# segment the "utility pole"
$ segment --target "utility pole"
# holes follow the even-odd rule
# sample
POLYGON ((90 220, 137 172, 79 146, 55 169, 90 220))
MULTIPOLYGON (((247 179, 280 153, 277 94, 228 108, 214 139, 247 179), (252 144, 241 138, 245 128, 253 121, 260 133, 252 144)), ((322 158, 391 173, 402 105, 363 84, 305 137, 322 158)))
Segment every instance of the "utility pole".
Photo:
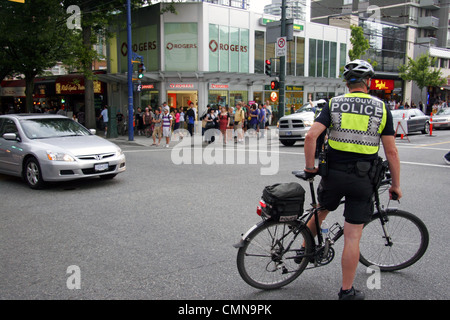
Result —
POLYGON ((130 0, 127 0, 127 27, 128 57, 127 56, 128 62, 128 133, 129 141, 134 141, 134 137, 133 116, 134 112, 133 101, 133 67, 132 58, 133 54, 132 47, 131 24, 131 9, 130 0))
MULTIPOLYGON (((279 118, 283 117, 285 113, 285 91, 286 69, 286 56, 281 56, 280 58, 279 91, 279 118)), ((287 36, 286 27, 286 0, 282 0, 282 5, 281 10, 282 8, 281 27, 281 37, 285 37, 287 36)))

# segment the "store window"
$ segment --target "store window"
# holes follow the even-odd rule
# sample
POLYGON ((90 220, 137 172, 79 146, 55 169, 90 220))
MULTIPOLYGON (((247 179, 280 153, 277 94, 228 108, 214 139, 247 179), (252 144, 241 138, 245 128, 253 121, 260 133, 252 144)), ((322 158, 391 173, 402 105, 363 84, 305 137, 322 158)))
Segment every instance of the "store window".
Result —
POLYGON ((228 91, 222 90, 224 91, 214 90, 210 90, 208 96, 208 104, 211 105, 216 105, 225 106, 229 103, 227 103, 228 99, 228 91))
POLYGON ((255 73, 258 74, 262 74, 264 73, 265 65, 265 59, 264 54, 265 50, 265 33, 262 31, 255 31, 255 73))
POLYGON ((165 47, 164 51, 165 57, 165 71, 194 71, 198 70, 198 27, 197 23, 165 23, 164 27, 165 37, 165 47))
POLYGON ((210 71, 231 72, 249 73, 249 30, 234 27, 211 24, 209 26, 209 65, 210 71))
POLYGON ((158 106, 159 98, 159 92, 157 91, 142 91, 141 94, 141 109, 144 110, 145 110, 146 107, 151 106, 153 110, 158 106))
POLYGON ((305 74, 305 47, 305 39, 303 38, 297 37, 296 40, 296 45, 297 43, 296 50, 296 75, 299 76, 304 76, 305 74))
POLYGON ((230 106, 236 106, 237 103, 242 102, 247 103, 248 99, 248 92, 246 91, 230 91, 230 106))

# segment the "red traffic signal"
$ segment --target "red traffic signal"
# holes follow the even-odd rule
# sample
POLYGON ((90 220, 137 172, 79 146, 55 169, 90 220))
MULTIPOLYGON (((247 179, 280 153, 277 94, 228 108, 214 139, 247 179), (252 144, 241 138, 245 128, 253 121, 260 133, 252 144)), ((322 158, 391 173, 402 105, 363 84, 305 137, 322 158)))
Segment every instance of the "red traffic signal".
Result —
POLYGON ((265 74, 269 76, 273 75, 272 74, 271 65, 271 59, 270 61, 269 59, 265 61, 265 74))
POLYGON ((271 90, 278 90, 279 88, 279 82, 277 81, 271 81, 270 88, 271 86, 271 90))

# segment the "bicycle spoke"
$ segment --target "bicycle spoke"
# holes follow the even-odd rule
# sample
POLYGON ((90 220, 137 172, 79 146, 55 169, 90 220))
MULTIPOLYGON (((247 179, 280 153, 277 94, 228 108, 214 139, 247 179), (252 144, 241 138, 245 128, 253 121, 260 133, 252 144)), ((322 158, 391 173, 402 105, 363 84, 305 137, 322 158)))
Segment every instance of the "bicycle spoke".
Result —
POLYGON ((297 254, 295 249, 299 250, 304 240, 303 234, 293 232, 293 228, 297 223, 268 223, 248 236, 248 242, 245 247, 241 248, 238 257, 238 268, 244 280, 253 286, 258 288, 269 289, 278 288, 290 282, 298 276, 306 266, 307 263, 296 263, 294 260, 297 254))
POLYGON ((360 261, 367 266, 374 265, 385 271, 392 271, 404 268, 416 262, 424 253, 428 244, 428 232, 422 222, 416 217, 404 211, 397 211, 388 214, 388 220, 384 225, 384 230, 378 218, 372 221, 365 226, 361 240, 360 247, 361 254, 360 261))

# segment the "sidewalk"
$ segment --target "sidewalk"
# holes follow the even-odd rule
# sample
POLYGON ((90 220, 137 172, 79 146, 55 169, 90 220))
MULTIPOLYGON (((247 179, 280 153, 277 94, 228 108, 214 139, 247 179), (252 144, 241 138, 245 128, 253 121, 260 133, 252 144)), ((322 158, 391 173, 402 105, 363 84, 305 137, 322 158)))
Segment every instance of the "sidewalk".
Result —
MULTIPOLYGON (((132 141, 130 141, 128 136, 122 136, 120 135, 116 138, 106 138, 110 141, 117 144, 136 146, 140 146, 156 148, 163 148, 165 145, 165 138, 162 138, 159 146, 152 146, 153 142, 153 138, 151 136, 147 138, 145 135, 141 135, 135 134, 132 141)), ((271 126, 267 131, 266 136, 271 140, 270 144, 274 143, 278 143, 278 135, 276 134, 277 130, 276 126, 271 126)), ((170 141, 170 148, 179 143, 179 141, 170 141)), ((103 131, 97 131, 97 135, 101 137, 105 137, 103 131)), ((205 141, 203 145, 208 145, 205 141)))

